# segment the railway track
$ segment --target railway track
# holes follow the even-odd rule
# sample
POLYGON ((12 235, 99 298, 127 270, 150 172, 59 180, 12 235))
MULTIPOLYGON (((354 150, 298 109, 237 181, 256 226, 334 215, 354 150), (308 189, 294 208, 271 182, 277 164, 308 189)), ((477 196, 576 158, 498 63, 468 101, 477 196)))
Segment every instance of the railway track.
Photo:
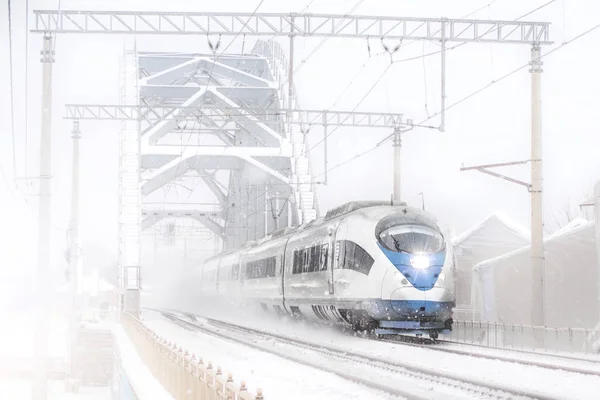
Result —
POLYGON ((410 399, 463 399, 467 398, 512 399, 558 399, 558 397, 544 396, 537 392, 515 387, 507 387, 488 382, 473 376, 466 376, 450 372, 435 371, 407 362, 382 360, 366 355, 309 342, 209 318, 202 317, 198 318, 192 314, 163 310, 155 310, 174 323, 188 330, 200 332, 228 340, 266 352, 337 375, 343 378, 392 395, 410 399))
POLYGON ((555 370, 561 370, 570 372, 596 376, 600 377, 600 362, 582 358, 538 353, 526 351, 522 352, 518 350, 510 349, 501 349, 489 348, 456 342, 441 340, 437 340, 435 344, 429 344, 425 346, 421 343, 410 337, 396 337, 392 338, 379 338, 380 341, 420 348, 425 348, 436 351, 460 355, 470 356, 479 358, 509 362, 555 370), (540 361, 521 357, 524 355, 534 355, 542 358, 546 358, 549 361, 540 361), (590 368, 583 368, 565 364, 565 361, 570 362, 575 361, 581 364, 585 364, 590 368), (473 347, 473 349, 462 349, 447 347, 452 345, 466 347, 473 347), (506 353, 513 353, 515 357, 507 356, 506 353), (481 352, 482 348, 485 352, 481 352))

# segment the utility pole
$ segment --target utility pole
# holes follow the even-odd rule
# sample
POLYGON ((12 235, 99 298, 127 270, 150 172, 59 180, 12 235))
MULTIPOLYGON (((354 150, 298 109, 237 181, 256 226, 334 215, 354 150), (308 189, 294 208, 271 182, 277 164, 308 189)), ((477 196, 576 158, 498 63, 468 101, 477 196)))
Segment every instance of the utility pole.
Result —
POLYGON ((440 132, 445 132, 446 98, 446 41, 446 32, 447 18, 442 18, 441 21, 441 80, 441 100, 440 129, 439 127, 440 132))
POLYGON ((69 253, 70 257, 70 288, 72 300, 70 318, 70 346, 69 383, 68 388, 75 392, 77 387, 74 379, 75 373, 74 369, 75 353, 75 345, 77 337, 78 319, 79 305, 77 289, 78 281, 78 270, 79 254, 78 241, 79 237, 78 232, 79 223, 78 219, 79 215, 79 162, 80 158, 79 153, 80 140, 81 136, 78 120, 74 120, 72 134, 72 177, 71 200, 70 242, 70 249, 69 253))
POLYGON ((324 185, 327 186, 328 168, 328 162, 327 158, 328 152, 327 139, 328 135, 327 112, 326 110, 323 114, 323 127, 324 137, 323 141, 324 145, 324 185))
POLYGON ((539 45, 533 44, 531 51, 531 113, 531 231, 531 256, 532 278, 532 310, 531 321, 533 326, 545 326, 544 304, 545 298, 545 267, 543 233, 543 199, 542 195, 543 187, 542 164, 542 140, 541 95, 541 81, 542 63, 540 59, 541 50, 539 45))
POLYGON ((395 128, 393 135, 394 162, 393 179, 393 205, 400 205, 401 201, 401 162, 402 132, 400 128, 395 128))
MULTIPOLYGON (((543 196, 542 141, 541 83, 542 66, 540 46, 536 43, 532 45, 531 54, 530 68, 531 78, 531 159, 529 160, 466 167, 462 167, 460 171, 475 170, 514 183, 527 187, 531 195, 531 247, 530 251, 532 280, 531 311, 531 325, 536 326, 545 326, 545 261, 543 235, 543 196), (489 170, 489 168, 517 165, 531 163, 531 183, 527 183, 489 170)), ((537 345, 543 346, 543 335, 536 334, 535 339, 537 345)))
POLYGON ((40 163, 38 221, 38 259, 36 287, 39 314, 36 318, 35 347, 36 372, 32 394, 33 400, 45 400, 47 396, 47 344, 46 313, 47 291, 46 287, 48 283, 46 278, 50 265, 51 186, 51 126, 52 104, 52 65, 54 61, 53 38, 47 34, 43 38, 43 49, 41 53, 41 61, 43 65, 43 73, 42 112, 40 144, 40 163))
POLYGON ((291 15, 290 30, 289 36, 290 38, 290 54, 289 61, 288 84, 288 117, 291 121, 292 116, 293 104, 294 66, 294 25, 295 16, 291 15))

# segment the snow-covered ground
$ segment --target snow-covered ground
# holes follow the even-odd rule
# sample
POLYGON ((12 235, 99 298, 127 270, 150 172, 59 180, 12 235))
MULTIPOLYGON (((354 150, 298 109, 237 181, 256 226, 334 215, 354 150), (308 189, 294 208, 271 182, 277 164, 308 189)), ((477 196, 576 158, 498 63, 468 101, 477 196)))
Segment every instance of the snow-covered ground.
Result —
POLYGON ((236 383, 244 380, 251 392, 256 393, 257 388, 263 389, 265 398, 276 399, 302 400, 307 399, 368 399, 379 400, 397 398, 349 381, 335 375, 238 344, 201 333, 187 331, 163 319, 156 313, 144 312, 144 322, 157 333, 184 347, 198 356, 202 357, 205 363, 211 361, 214 367, 221 366, 224 374, 231 372, 236 383))
MULTIPOLYGON (((434 371, 458 373, 466 376, 477 377, 487 382, 516 390, 523 388, 533 389, 542 396, 570 399, 597 399, 597 389, 600 385, 600 377, 544 368, 523 365, 519 363, 485 359, 469 356, 444 353, 431 349, 370 340, 354 337, 337 329, 294 321, 287 321, 272 317, 267 314, 246 310, 241 312, 212 305, 208 310, 197 306, 177 307, 183 311, 195 312, 209 317, 308 341, 380 358, 384 360, 398 360, 407 361, 417 367, 428 368, 434 371)), ((241 378, 251 381, 247 371, 252 371, 257 375, 253 380, 253 386, 268 384, 266 371, 248 368, 249 360, 261 360, 261 357, 273 357, 259 354, 253 350, 203 336, 196 333, 191 333, 163 321, 148 321, 149 326, 175 341, 181 340, 180 345, 187 346, 198 354, 206 354, 210 357, 218 357, 223 354, 223 364, 243 372, 241 378)), ((283 379, 290 380, 289 376, 282 374, 283 379)), ((532 355, 522 357, 538 357, 532 355)), ((302 393, 303 387, 297 391, 302 393)), ((255 362, 256 366, 263 363, 255 362)), ((293 376, 303 376, 294 373, 293 376)), ((572 362, 578 366, 577 361, 572 362)))

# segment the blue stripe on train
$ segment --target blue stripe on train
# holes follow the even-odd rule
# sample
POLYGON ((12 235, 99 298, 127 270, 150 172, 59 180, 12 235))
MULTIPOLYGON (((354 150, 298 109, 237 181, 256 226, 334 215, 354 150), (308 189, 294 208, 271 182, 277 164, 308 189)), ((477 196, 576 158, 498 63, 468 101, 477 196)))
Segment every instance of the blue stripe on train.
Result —
POLYGON ((390 261, 406 278, 413 286, 419 290, 424 291, 432 289, 436 282, 443 266, 445 259, 446 251, 430 254, 424 256, 429 258, 430 263, 430 267, 425 269, 417 269, 412 267, 410 259, 412 254, 391 251, 385 248, 378 243, 378 245, 382 251, 390 261))

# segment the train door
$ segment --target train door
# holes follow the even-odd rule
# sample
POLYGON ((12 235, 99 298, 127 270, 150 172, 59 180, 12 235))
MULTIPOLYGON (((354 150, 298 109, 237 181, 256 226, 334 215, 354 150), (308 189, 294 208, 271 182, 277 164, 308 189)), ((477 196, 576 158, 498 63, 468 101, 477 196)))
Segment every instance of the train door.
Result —
MULTIPOLYGON (((290 234, 286 240, 280 258, 281 262, 280 269, 281 272, 280 277, 280 293, 282 301, 282 309, 291 312, 286 307, 286 293, 285 289, 286 269, 287 265, 285 265, 291 261, 288 258, 288 253, 289 249, 288 245, 290 240, 295 234, 290 234)), ((293 261, 293 255, 292 258, 293 261)))
POLYGON ((335 292, 335 280, 334 273, 339 254, 339 244, 336 239, 339 226, 341 221, 332 227, 328 233, 329 239, 329 256, 327 261, 328 263, 328 280, 329 294, 334 296, 335 292))

